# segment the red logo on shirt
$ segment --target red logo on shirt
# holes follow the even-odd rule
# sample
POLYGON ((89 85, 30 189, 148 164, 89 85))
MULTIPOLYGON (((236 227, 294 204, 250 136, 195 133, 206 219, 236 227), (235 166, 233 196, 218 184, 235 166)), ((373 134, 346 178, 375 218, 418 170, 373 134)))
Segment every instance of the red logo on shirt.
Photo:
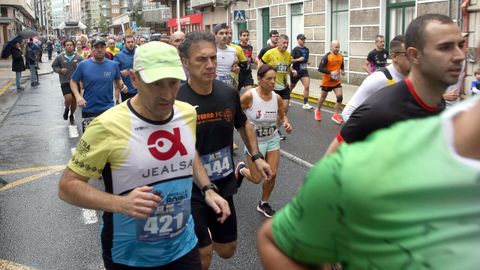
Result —
POLYGON ((152 155, 154 157, 159 160, 167 160, 171 158, 179 151, 181 156, 187 155, 187 151, 184 145, 182 144, 181 139, 180 128, 174 128, 173 133, 163 130, 159 130, 151 134, 147 141, 149 148, 148 146, 149 151, 152 155), (170 141, 171 145, 169 149, 164 149, 166 145, 165 144, 166 141, 170 141))

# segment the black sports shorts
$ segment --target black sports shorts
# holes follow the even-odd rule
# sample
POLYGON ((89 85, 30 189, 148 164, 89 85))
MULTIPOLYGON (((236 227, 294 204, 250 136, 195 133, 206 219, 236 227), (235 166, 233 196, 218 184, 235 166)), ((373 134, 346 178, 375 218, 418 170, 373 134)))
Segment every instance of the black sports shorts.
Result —
POLYGON ((208 246, 212 243, 212 240, 217 243, 229 243, 237 240, 237 222, 235 208, 232 195, 224 199, 229 203, 231 214, 225 221, 223 224, 217 221, 218 215, 203 201, 193 198, 192 197, 191 210, 195 225, 195 232, 198 239, 198 245, 200 248, 208 246), (210 239, 209 229, 212 237, 210 239))
POLYGON ((62 83, 61 86, 61 88, 63 95, 72 94, 73 94, 70 87, 70 83, 62 83))
POLYGON ((340 82, 339 84, 336 84, 338 85, 332 87, 330 86, 321 86, 321 90, 326 92, 333 91, 333 90, 338 88, 342 88, 342 86, 340 82))
POLYGON ((290 100, 291 89, 290 88, 286 88, 286 89, 278 91, 279 90, 274 90, 275 93, 279 94, 282 99, 285 100, 290 100))
POLYGON ((290 78, 290 80, 292 84, 297 84, 299 80, 303 77, 309 77, 309 74, 307 70, 299 72, 298 72, 297 76, 293 77, 292 75, 290 78))

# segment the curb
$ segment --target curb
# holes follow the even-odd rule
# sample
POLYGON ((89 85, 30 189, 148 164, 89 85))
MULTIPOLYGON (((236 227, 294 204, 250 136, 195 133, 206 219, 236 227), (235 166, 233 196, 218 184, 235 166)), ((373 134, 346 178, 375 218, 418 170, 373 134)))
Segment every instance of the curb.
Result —
MULTIPOLYGON (((326 99, 323 103, 324 106, 335 108, 336 102, 331 100, 326 99)), ((303 101, 303 95, 292 92, 290 95, 293 98, 303 101)), ((316 104, 317 102, 318 104, 318 98, 314 97, 310 97, 309 96, 308 101, 316 104)), ((341 107, 342 111, 344 109, 345 105, 346 104, 342 104, 341 107)))

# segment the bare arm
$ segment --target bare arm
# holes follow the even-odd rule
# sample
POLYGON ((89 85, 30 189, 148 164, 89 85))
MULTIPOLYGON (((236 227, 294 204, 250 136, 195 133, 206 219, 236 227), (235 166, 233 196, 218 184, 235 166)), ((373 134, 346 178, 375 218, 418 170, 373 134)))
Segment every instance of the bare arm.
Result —
POLYGON ((252 104, 253 97, 251 92, 249 91, 247 91, 240 97, 241 109, 244 111, 250 108, 251 108, 252 104))
POLYGON ((341 143, 340 142, 337 138, 336 136, 332 141, 328 148, 327 149, 324 155, 325 156, 326 156, 332 153, 336 152, 339 147, 341 143))
POLYGON ((99 210, 107 212, 118 212, 134 218, 147 218, 161 200, 161 198, 151 192, 154 188, 146 186, 140 187, 133 190, 126 196, 113 195, 100 190, 88 184, 88 178, 80 175, 76 173, 67 167, 59 183, 59 197, 63 200, 73 205, 85 208, 99 210))
MULTIPOLYGON (((222 224, 231 214, 228 202, 213 190, 211 189, 205 192, 205 202, 213 209, 215 213, 222 215, 216 219, 222 224)), ((195 183, 200 189, 205 186, 211 183, 211 182, 206 172, 199 155, 196 150, 195 157, 193 167, 193 172, 194 176, 193 178, 195 183)))
POLYGON ((76 100, 77 106, 81 107, 85 107, 87 103, 83 98, 83 96, 80 92, 78 88, 78 82, 71 79, 70 82, 70 87, 73 94, 76 100))
POLYGON ((281 123, 283 123, 283 125, 285 129, 285 131, 289 134, 292 132, 293 128, 290 123, 286 114, 283 108, 283 99, 278 95, 279 94, 273 93, 277 95, 278 111, 278 118, 281 123))
POLYGON ((363 69, 369 74, 371 74, 370 68, 370 64, 368 60, 364 60, 364 61, 362 65, 363 69))
POLYGON ((290 258, 281 251, 276 244, 273 237, 272 228, 272 219, 269 219, 260 229, 257 235, 257 246, 263 267, 263 269, 270 270, 282 269, 297 270, 308 270, 312 268, 310 268, 295 261, 290 258))

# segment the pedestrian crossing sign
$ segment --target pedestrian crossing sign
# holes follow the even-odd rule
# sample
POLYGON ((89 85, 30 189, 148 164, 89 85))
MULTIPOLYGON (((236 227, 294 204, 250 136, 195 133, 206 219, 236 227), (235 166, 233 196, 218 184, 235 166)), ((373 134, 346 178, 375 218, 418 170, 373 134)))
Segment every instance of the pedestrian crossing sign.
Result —
POLYGON ((237 22, 242 22, 246 21, 245 10, 234 10, 234 21, 237 22))

